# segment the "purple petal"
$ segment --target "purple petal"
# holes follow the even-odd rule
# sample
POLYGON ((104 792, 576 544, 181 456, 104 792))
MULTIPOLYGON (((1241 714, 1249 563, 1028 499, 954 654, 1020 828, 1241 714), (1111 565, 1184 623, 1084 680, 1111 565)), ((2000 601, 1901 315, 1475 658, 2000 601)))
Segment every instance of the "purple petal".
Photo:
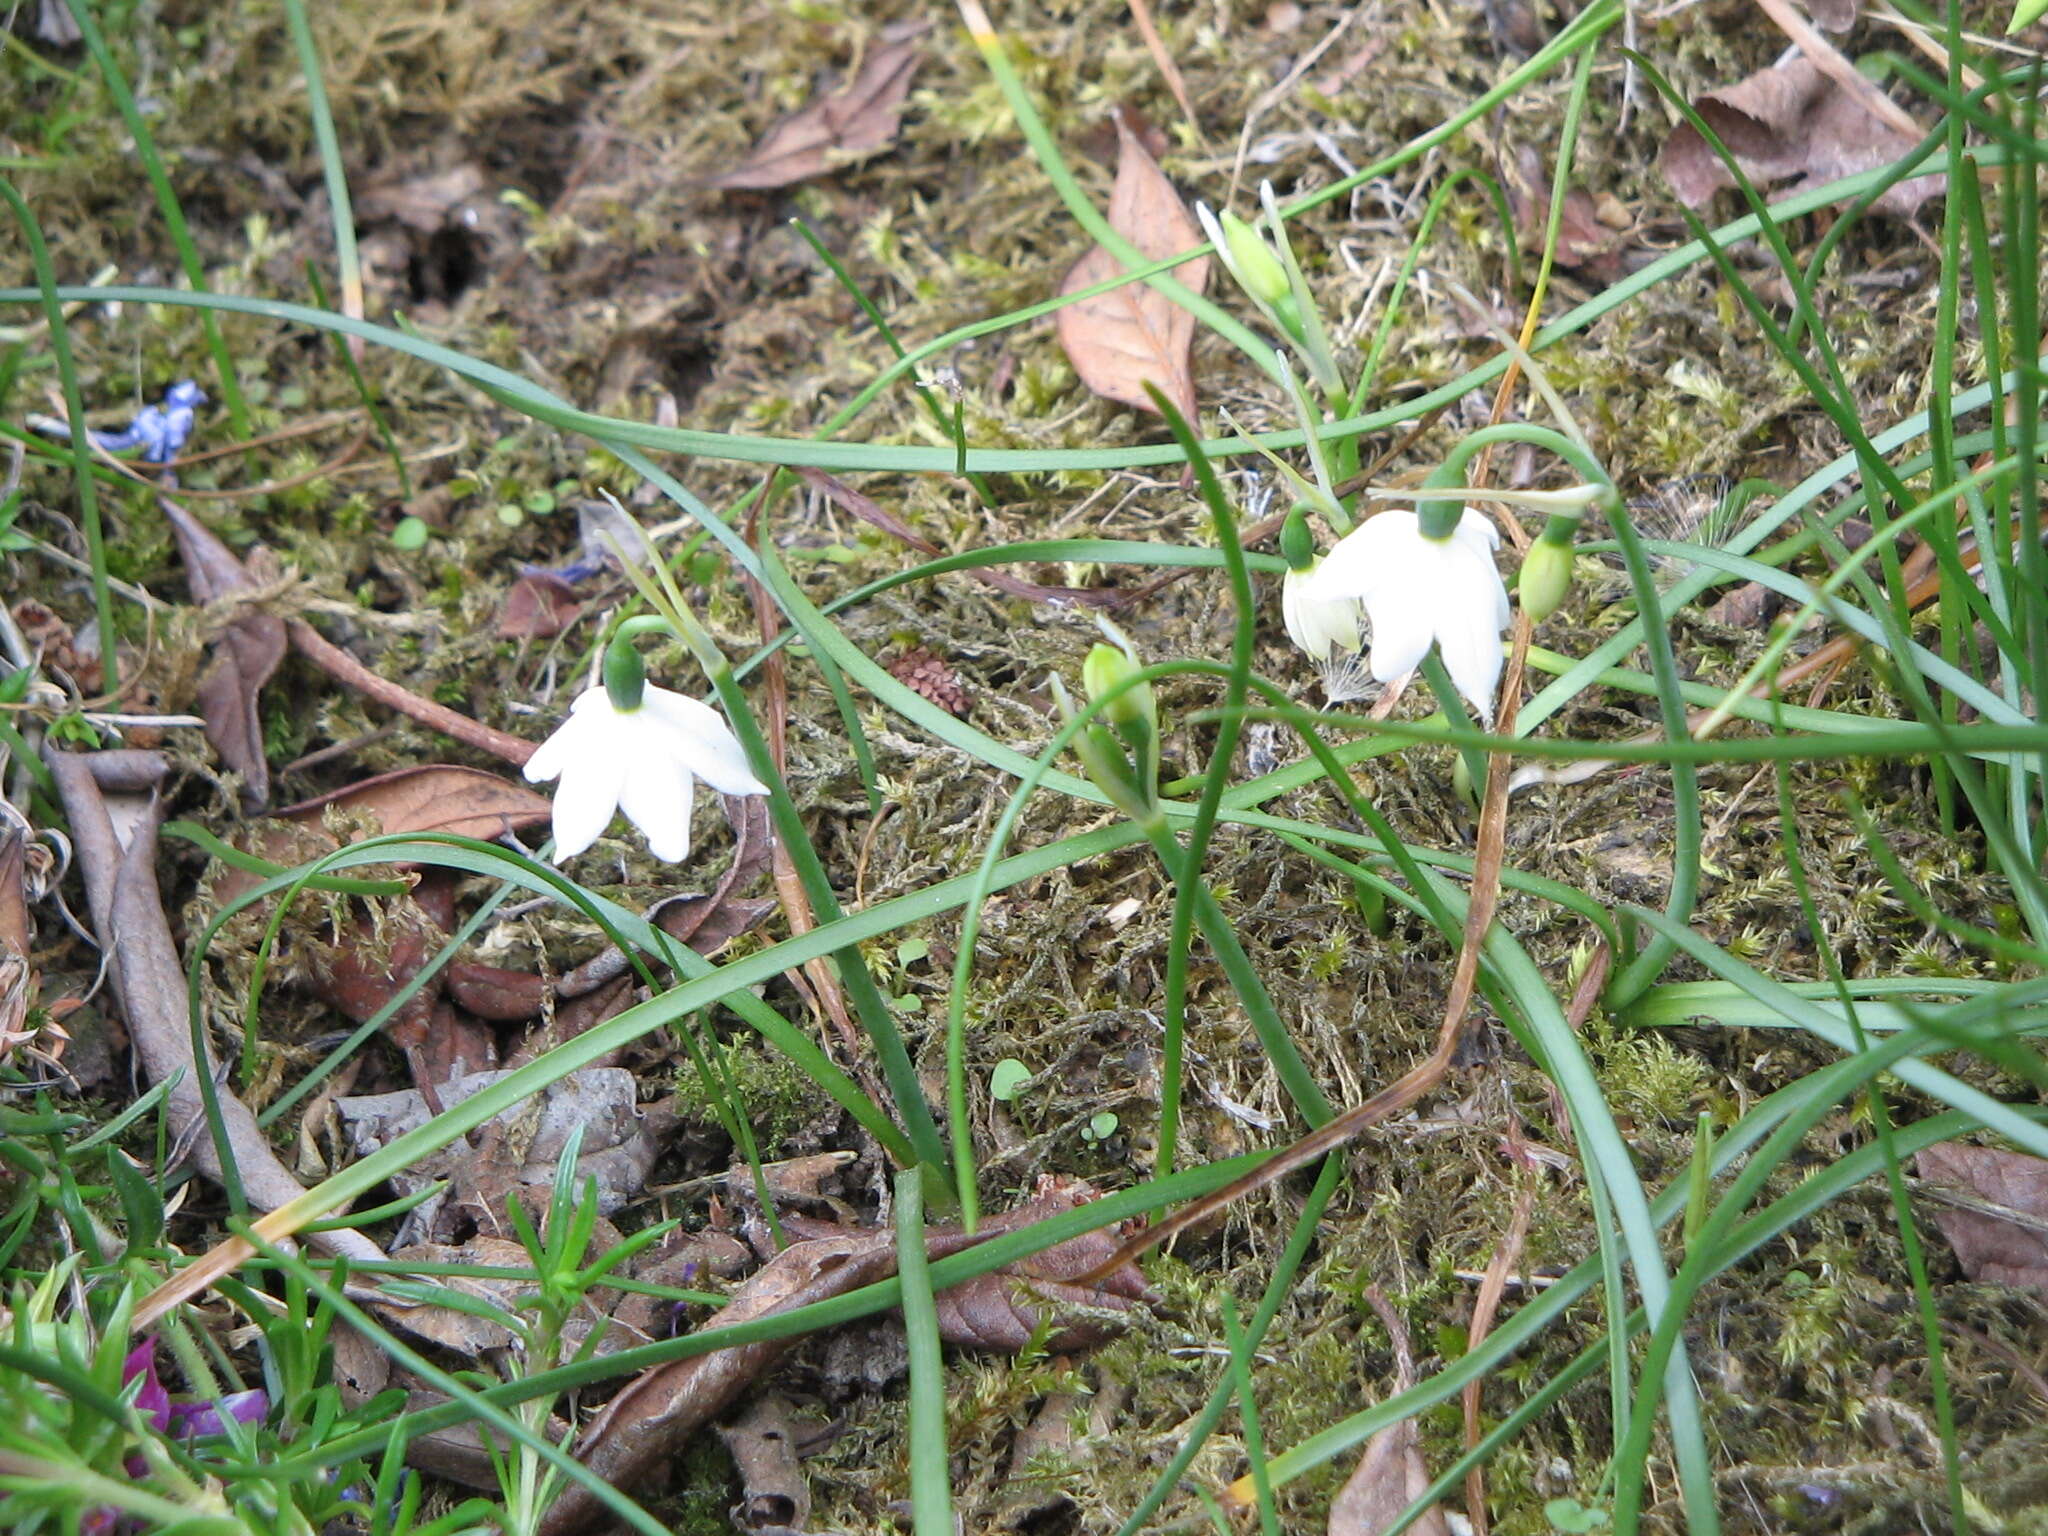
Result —
POLYGON ((129 1352, 123 1364, 123 1384, 138 1380, 142 1383, 135 1399, 137 1410, 159 1430, 168 1426, 172 1410, 170 1398, 158 1375, 155 1364, 156 1338, 152 1336, 129 1352))
POLYGON ((260 1388, 226 1395, 212 1404, 180 1404, 171 1410, 169 1430, 174 1436, 191 1437, 223 1434, 228 1421, 246 1424, 259 1422, 268 1412, 267 1393, 260 1388))

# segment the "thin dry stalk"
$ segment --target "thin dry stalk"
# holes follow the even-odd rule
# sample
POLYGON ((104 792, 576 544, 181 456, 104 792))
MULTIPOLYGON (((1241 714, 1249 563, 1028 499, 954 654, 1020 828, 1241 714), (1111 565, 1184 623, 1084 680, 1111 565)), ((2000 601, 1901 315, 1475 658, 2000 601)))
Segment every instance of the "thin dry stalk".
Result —
MULTIPOLYGON (((1508 1277, 1521 1258, 1533 1212, 1536 1189, 1531 1185, 1518 1193, 1509 1230, 1495 1250, 1474 1303, 1474 1312, 1469 1331, 1469 1347, 1476 1349, 1490 1331, 1504 1294, 1508 1277)), ((1486 1536, 1490 1528, 1486 1509, 1484 1468, 1475 1464, 1466 1477, 1467 1513, 1475 1536, 1486 1536)), ((1483 1380, 1476 1379, 1466 1385, 1462 1395, 1466 1447, 1476 1447, 1483 1435, 1480 1414, 1483 1380)))
POLYGON ((1192 132, 1197 146, 1206 151, 1206 144, 1182 74, 1159 33, 1152 17, 1149 0, 1129 0, 1130 11, 1148 50, 1166 82, 1192 132))

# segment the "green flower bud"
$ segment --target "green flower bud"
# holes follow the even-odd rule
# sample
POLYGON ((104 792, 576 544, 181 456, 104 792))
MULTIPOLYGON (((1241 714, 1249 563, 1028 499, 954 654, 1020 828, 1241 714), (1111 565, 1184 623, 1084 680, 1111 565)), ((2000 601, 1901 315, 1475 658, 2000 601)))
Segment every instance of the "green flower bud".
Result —
MULTIPOLYGON (((1087 776, 1122 812, 1138 821, 1154 815, 1156 769, 1136 769, 1115 735, 1100 723, 1090 723, 1076 735, 1072 744, 1087 776)), ((1047 679, 1060 717, 1071 722, 1078 712, 1060 677, 1055 673, 1047 679)), ((1098 676, 1090 676, 1090 668, 1099 675, 1109 667, 1091 654, 1084 666, 1084 683, 1092 696, 1103 683, 1098 676)), ((1120 662, 1128 660, 1112 647, 1098 646, 1095 651, 1107 651, 1120 662)), ((1134 733, 1143 733, 1141 725, 1128 728, 1134 733)))
POLYGON ((1287 299, 1291 308, 1292 285, 1286 269, 1263 238, 1250 225, 1226 209, 1219 216, 1232 271, 1240 283, 1252 297, 1267 305, 1277 306, 1287 299))
MULTIPOLYGON (((1116 646, 1099 643, 1092 647, 1083 663, 1082 680, 1085 694, 1092 701, 1104 698, 1120 682, 1141 670, 1136 660, 1116 646)), ((1149 733, 1156 730, 1157 708, 1152 689, 1148 683, 1127 690, 1109 701, 1103 708, 1102 715, 1122 736, 1139 727, 1149 733)))
POLYGON ((1570 542, 1558 542, 1544 536, 1534 543, 1525 557, 1520 571, 1519 592, 1521 606, 1533 621, 1540 622, 1548 617, 1561 605, 1571 586, 1573 572, 1574 552, 1570 542))

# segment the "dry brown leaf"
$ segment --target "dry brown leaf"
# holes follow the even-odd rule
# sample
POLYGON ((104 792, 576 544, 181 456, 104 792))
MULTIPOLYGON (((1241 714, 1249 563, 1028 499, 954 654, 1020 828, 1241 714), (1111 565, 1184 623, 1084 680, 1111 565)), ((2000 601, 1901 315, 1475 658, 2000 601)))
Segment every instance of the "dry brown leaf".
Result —
MULTIPOLYGON (((829 1194, 824 1187, 858 1159, 857 1154, 841 1149, 761 1163, 758 1176, 770 1199, 777 1203, 793 1201, 844 1209, 836 1189, 829 1194)), ((734 1203, 746 1207, 757 1199, 754 1168, 737 1164, 726 1173, 727 1190, 734 1203)), ((821 1222, 816 1231, 796 1230, 796 1236, 838 1236, 847 1229, 821 1222)), ((771 1258, 777 1247, 773 1234, 764 1227, 758 1233, 750 1225, 749 1232, 765 1243, 764 1255, 771 1258)), ((808 1223, 797 1219, 796 1228, 804 1228, 808 1223)))
POLYGON ((38 978, 32 960, 33 926, 26 899, 26 864, 27 834, 21 827, 10 827, 0 838, 0 1061, 16 1047, 34 1040, 38 1032, 24 1027, 38 991, 38 978))
MULTIPOLYGON (((1402 1419, 1370 1438, 1360 1461, 1331 1506, 1327 1536, 1380 1536, 1391 1528, 1401 1513, 1433 1482, 1421 1452, 1418 1432, 1412 1419, 1402 1419)), ((1442 1512, 1434 1506, 1406 1528, 1419 1536, 1450 1536, 1450 1528, 1442 1512)))
POLYGON ((1051 1324, 1043 1346, 1053 1354, 1069 1353, 1099 1344, 1120 1330, 1123 1316, 1156 1299, 1136 1265, 1127 1265, 1096 1283, 1079 1283, 1079 1278, 1113 1255, 1119 1243, 1116 1233, 1098 1228, 1018 1262, 935 1294, 941 1340, 956 1346, 1012 1353, 1024 1349, 1041 1326, 1051 1324))
POLYGON ((476 962, 452 961, 441 974, 448 994, 459 1006, 482 1019, 500 1023, 522 1021, 538 1017, 545 1005, 549 988, 539 975, 476 962))
POLYGON ((581 616, 583 605, 572 584, 546 569, 531 569, 522 573, 506 593, 496 623, 497 634, 506 639, 551 638, 564 632, 581 616))
POLYGON ((917 40, 927 28, 923 22, 884 29, 882 45, 868 53, 854 79, 841 89, 819 96, 772 126, 738 167, 711 179, 709 185, 729 189, 775 189, 813 178, 837 167, 866 159, 891 147, 899 131, 904 101, 921 60, 917 40))
MULTIPOLYGON (((327 809, 334 806, 354 817, 368 817, 385 834, 441 832, 489 840, 508 832, 542 825, 552 819, 551 801, 499 775, 467 767, 428 764, 377 775, 347 787, 276 811, 273 816, 287 826, 261 826, 239 839, 246 850, 273 863, 295 864, 338 847, 325 825, 327 809)), ((213 888, 215 899, 223 905, 255 886, 263 877, 231 866, 218 873, 213 888)))
POLYGON ((1965 1275, 1973 1281, 2011 1286, 2048 1297, 2048 1160, 2029 1155, 1951 1142, 1934 1144, 1917 1155, 1917 1172, 1929 1184, 1951 1186, 1993 1209, 1936 1205, 1933 1218, 1954 1250, 1965 1275))
MULTIPOLYGON (((1556 259, 1561 266, 1581 270, 1596 281, 1611 282, 1625 274, 1628 265, 1619 232, 1601 221, 1598 203, 1583 187, 1568 186, 1559 223, 1556 259)), ((1506 183, 1520 244, 1525 253, 1540 253, 1546 238, 1552 179, 1533 145, 1518 144, 1506 183)))
MULTIPOLYGON (((1915 146, 1913 138, 1878 118, 1802 54, 1777 67, 1761 70, 1735 85, 1700 97, 1694 107, 1736 158, 1746 176, 1763 187, 1797 178, 1792 192, 1888 165, 1915 146)), ((1689 207, 1700 208, 1719 190, 1737 184, 1723 163, 1689 122, 1680 124, 1666 141, 1659 159, 1660 170, 1676 195, 1689 207)), ((1944 176, 1930 173, 1893 186, 1875 205, 1880 210, 1906 217, 1943 190, 1944 176)))
MULTIPOLYGON (((1193 315, 1146 283, 1138 281, 1058 310, 1057 331, 1061 344, 1087 387, 1100 396, 1147 410, 1154 409, 1144 385, 1152 383, 1192 422, 1197 409, 1190 357, 1195 325, 1193 315)), ((1119 153, 1108 222, 1148 259, 1164 258, 1202 243, 1202 238, 1181 197, 1137 137, 1118 116, 1119 153)), ((1124 267, 1108 250, 1097 246, 1075 264, 1060 288, 1065 295, 1118 276, 1124 267)), ((1181 284, 1199 295, 1205 288, 1209 262, 1204 256, 1181 264, 1172 273, 1181 284)))
MULTIPOLYGON (((327 942, 308 937, 301 945, 306 984, 327 1004, 360 1024, 381 1012, 410 984, 454 928, 454 877, 446 870, 428 869, 419 875, 411 891, 383 902, 373 916, 353 908, 354 920, 331 926, 327 942)), ((498 1066, 496 1038, 488 1026, 452 1007, 443 997, 447 976, 445 969, 418 987, 382 1026, 385 1037, 406 1054, 418 1083, 430 1084, 498 1066)), ((293 820, 274 830, 277 838, 263 850, 278 862, 292 863, 335 846, 326 828, 293 820)))
POLYGON ((427 764, 376 775, 340 790, 279 810, 278 816, 318 825, 328 807, 335 806, 355 815, 372 815, 386 834, 444 833, 486 840, 547 823, 553 814, 550 800, 498 775, 482 770, 446 764, 427 764))
MULTIPOLYGON (((446 937, 412 901, 404 896, 386 902, 377 921, 354 921, 329 944, 308 948, 309 981, 323 1001, 357 1023, 365 1022, 389 1004, 394 994, 408 984, 446 937)), ((385 1026, 401 1049, 417 1046, 426 1036, 441 991, 438 982, 429 981, 385 1026)))
MULTIPOLYGON (((281 662, 288 647, 285 622, 277 615, 246 607, 227 622, 212 642, 212 659, 196 690, 206 735, 227 767, 242 777, 244 809, 260 808, 269 798, 269 774, 260 715, 259 692, 281 662)), ((194 599, 209 605, 255 588, 256 584, 240 560, 202 523, 167 496, 159 504, 171 525, 194 599)))

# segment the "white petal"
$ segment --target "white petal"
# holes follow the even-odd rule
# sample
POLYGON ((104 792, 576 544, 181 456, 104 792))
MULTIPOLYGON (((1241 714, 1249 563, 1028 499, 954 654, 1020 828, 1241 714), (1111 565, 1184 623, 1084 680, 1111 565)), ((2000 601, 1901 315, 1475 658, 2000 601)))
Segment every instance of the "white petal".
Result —
POLYGON ((1451 537, 1482 555, 1489 555, 1500 546, 1500 534, 1493 520, 1475 508, 1465 507, 1451 537))
POLYGON ((556 846, 554 861, 559 864, 587 849, 605 829, 615 815, 628 761, 627 755, 614 751, 579 758, 569 765, 554 795, 552 825, 556 846))
POLYGON ((619 799, 620 809, 641 829, 651 854, 670 863, 681 862, 689 853, 695 779, 680 761, 648 750, 630 764, 626 772, 619 799))
POLYGON ((1483 600, 1488 594, 1469 591, 1460 595, 1455 607, 1441 614, 1437 640, 1451 679, 1485 725, 1492 721, 1495 695, 1504 662, 1500 639, 1500 625, 1494 621, 1483 600))
POLYGON ((1318 600, 1333 600, 1343 597, 1366 597, 1386 586, 1410 551, 1420 542, 1415 512, 1399 509, 1382 512, 1366 520, 1334 545, 1309 578, 1308 595, 1318 600))
POLYGON ((1441 578, 1448 601, 1455 601, 1460 612, 1490 615, 1496 630, 1506 628, 1511 621, 1511 609, 1505 587, 1491 554, 1482 554, 1466 540, 1447 547, 1441 578))
POLYGON ((1402 586, 1387 586, 1368 607, 1374 635, 1369 664, 1375 680, 1386 684, 1418 668, 1434 639, 1433 608, 1439 597, 1426 582, 1418 581, 1402 586))
POLYGON ((536 750, 525 766, 524 775, 531 782, 543 782, 557 777, 584 749, 581 743, 595 730, 601 733, 604 727, 603 716, 582 710, 591 693, 603 690, 591 690, 580 696, 572 705, 568 717, 536 750))
POLYGON ((769 792, 748 767, 745 752, 719 713, 700 701, 662 689, 648 687, 642 707, 666 727, 677 759, 721 793, 732 795, 763 795, 769 792))
POLYGON ((569 722, 565 723, 539 745, 524 767, 524 776, 529 782, 540 783, 558 777, 572 754, 569 722))
POLYGON ((1282 613, 1285 626, 1294 644, 1320 665, 1335 648, 1356 653, 1361 643, 1359 631, 1359 608, 1355 599, 1317 600, 1308 589, 1313 570, 1302 572, 1288 571, 1282 581, 1282 613))

